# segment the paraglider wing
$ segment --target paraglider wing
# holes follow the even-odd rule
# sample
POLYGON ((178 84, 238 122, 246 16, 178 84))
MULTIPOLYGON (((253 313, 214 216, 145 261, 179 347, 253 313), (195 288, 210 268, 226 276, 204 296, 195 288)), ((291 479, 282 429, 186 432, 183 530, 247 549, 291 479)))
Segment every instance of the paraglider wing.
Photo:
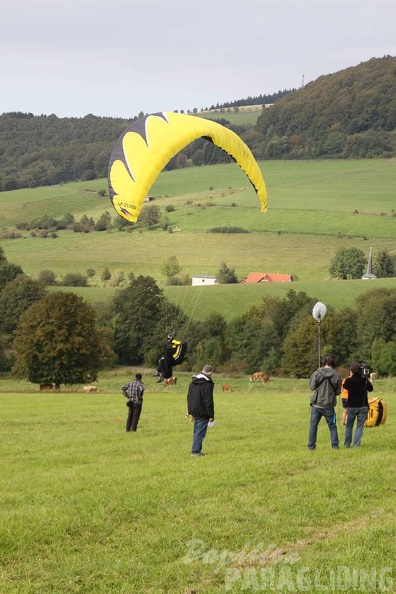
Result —
POLYGON ((162 112, 145 116, 132 123, 119 138, 111 154, 108 179, 110 199, 118 214, 133 223, 137 221, 145 199, 159 174, 174 155, 197 138, 204 137, 220 147, 232 157, 246 174, 254 188, 261 204, 261 210, 265 213, 267 204, 266 187, 259 167, 250 150, 237 134, 216 122, 199 117, 171 112, 162 112))

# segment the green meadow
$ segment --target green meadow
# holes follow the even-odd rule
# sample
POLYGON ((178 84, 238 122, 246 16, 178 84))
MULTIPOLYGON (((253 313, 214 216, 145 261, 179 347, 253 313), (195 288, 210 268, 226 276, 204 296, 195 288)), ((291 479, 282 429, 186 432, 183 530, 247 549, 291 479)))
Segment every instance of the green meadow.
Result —
MULTIPOLYGON (((0 591, 5 594, 215 594, 247 592, 392 592, 395 588, 395 448, 393 411, 396 405, 396 381, 383 379, 375 383, 375 393, 388 403, 388 420, 384 426, 365 429, 361 449, 331 450, 327 425, 319 425, 317 452, 306 449, 309 419, 309 393, 306 380, 271 379, 267 385, 250 383, 247 377, 215 377, 216 426, 209 429, 204 444, 205 458, 190 458, 192 425, 185 416, 185 397, 190 375, 179 374, 176 388, 156 384, 150 369, 142 369, 147 392, 137 433, 125 433, 126 406, 119 388, 137 371, 124 368, 102 374, 96 394, 84 394, 79 386, 53 394, 43 394, 28 382, 2 381, 0 453, 2 462, 0 539, 1 555, 0 591), (221 383, 231 383, 234 392, 222 394, 221 383)), ((338 427, 341 444, 344 433, 338 404, 338 427)))
POLYGON ((200 112, 197 115, 204 117, 208 119, 224 119, 228 120, 231 124, 236 125, 250 125, 254 126, 257 122, 258 117, 262 114, 262 107, 254 108, 252 107, 248 109, 246 107, 245 109, 241 108, 236 112, 231 108, 220 109, 208 111, 200 112))
MULTIPOLYGON (((290 289, 301 290, 336 308, 354 304, 356 297, 374 286, 395 286, 395 279, 378 279, 374 282, 329 280, 328 268, 337 248, 353 246, 368 254, 372 246, 374 258, 377 250, 386 249, 393 254, 396 249, 396 215, 395 211, 396 159, 383 160, 345 161, 260 162, 268 190, 268 211, 264 213, 244 173, 234 164, 190 168, 161 173, 150 193, 177 233, 134 228, 131 233, 112 231, 87 234, 59 231, 57 239, 34 237, 24 230, 20 239, 3 239, 1 243, 9 261, 21 265, 26 273, 36 277, 42 269, 53 269, 59 281, 66 272, 94 269, 96 274, 90 281, 91 287, 77 290, 90 301, 108 300, 115 290, 100 283, 102 269, 153 276, 173 301, 185 303, 195 317, 205 317, 219 305, 228 319, 238 315, 266 294, 283 295, 290 289), (292 284, 268 284, 264 286, 166 287, 162 270, 164 262, 170 256, 176 256, 182 268, 182 275, 216 275, 222 261, 234 269, 240 280, 252 272, 291 273, 297 280, 292 284), (249 233, 209 233, 210 229, 223 226, 244 228, 249 233)), ((0 193, 0 233, 15 230, 16 224, 49 215, 59 219, 69 211, 78 220, 84 214, 97 220, 105 210, 117 217, 107 196, 101 197, 98 193, 106 189, 106 179, 58 186, 0 193)))
MULTIPOLYGON (((250 382, 246 376, 215 376, 216 423, 203 442, 207 457, 191 459, 192 426, 185 417, 189 373, 178 373, 178 386, 167 388, 156 383, 151 369, 141 369, 147 390, 138 433, 125 433, 126 405, 119 389, 138 369, 117 368, 100 375, 95 394, 84 394, 81 386, 66 387, 56 394, 43 394, 30 382, 4 377, 0 380, 2 427, 0 438, 1 474, 0 591, 5 594, 215 594, 247 592, 382 592, 395 590, 395 448, 393 412, 396 404, 395 379, 382 379, 375 383, 375 393, 388 404, 388 421, 382 426, 365 430, 361 449, 332 451, 327 426, 320 423, 317 452, 308 452, 309 396, 307 381, 272 377, 267 385, 250 382), (222 393, 222 383, 232 384, 233 393, 222 393)), ((115 290, 99 281, 103 268, 154 276, 169 297, 196 319, 204 319, 213 311, 220 311, 229 321, 268 294, 284 297, 289 289, 303 290, 335 308, 353 305, 357 296, 373 287, 396 287, 395 279, 337 281, 328 279, 329 264, 338 247, 396 250, 395 186, 396 160, 333 162, 261 162, 268 189, 268 213, 263 213, 243 173, 234 165, 194 168, 161 174, 151 192, 163 212, 180 231, 135 229, 130 233, 116 231, 84 234, 61 230, 56 239, 33 237, 25 231, 20 239, 0 241, 7 258, 35 278, 42 269, 52 269, 60 280, 66 272, 96 270, 89 288, 69 288, 92 302, 109 300, 115 290), (294 283, 200 287, 166 287, 161 269, 165 258, 175 254, 185 275, 216 274, 223 260, 242 278, 252 271, 290 273, 298 278, 294 283), (210 228, 227 225, 246 228, 247 234, 211 234, 210 228)), ((78 220, 84 213, 96 220, 106 209, 114 215, 108 199, 97 194, 107 188, 104 180, 0 193, 0 233, 15 231, 17 223, 48 215, 60 218, 69 211, 78 220)), ((337 404, 338 428, 342 444, 341 407, 337 404)))

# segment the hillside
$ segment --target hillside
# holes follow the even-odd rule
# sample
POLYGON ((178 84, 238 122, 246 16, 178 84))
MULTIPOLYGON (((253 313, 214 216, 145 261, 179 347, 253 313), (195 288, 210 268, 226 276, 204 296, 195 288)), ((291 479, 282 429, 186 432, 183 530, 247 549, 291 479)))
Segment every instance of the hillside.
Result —
MULTIPOLYGON (((257 159, 356 158, 388 157, 396 154, 396 58, 388 56, 370 61, 334 74, 324 76, 298 90, 280 92, 274 95, 275 103, 266 109, 249 112, 241 109, 247 100, 242 99, 196 115, 213 119, 233 130, 242 137, 257 159)), ((73 181, 82 181, 106 177, 109 156, 117 138, 132 120, 97 117, 89 114, 83 118, 58 118, 55 114, 37 116, 17 112, 0 115, 0 191, 47 186, 73 181)), ((224 152, 201 137, 183 150, 183 155, 170 161, 166 169, 180 168, 185 166, 220 163, 230 161, 224 152)))
POLYGON ((255 152, 258 158, 310 158, 321 157, 332 158, 390 156, 395 154, 396 146, 396 57, 387 56, 379 59, 374 58, 357 66, 346 69, 337 73, 321 77, 297 91, 290 93, 270 108, 263 111, 257 122, 256 130, 260 133, 263 141, 260 151, 255 152))

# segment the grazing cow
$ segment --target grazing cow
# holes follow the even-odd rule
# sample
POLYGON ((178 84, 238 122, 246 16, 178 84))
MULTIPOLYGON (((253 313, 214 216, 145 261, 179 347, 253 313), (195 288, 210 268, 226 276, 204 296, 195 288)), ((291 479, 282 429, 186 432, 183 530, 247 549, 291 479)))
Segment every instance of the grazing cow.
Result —
POLYGON ((268 383, 269 379, 269 376, 267 375, 263 375, 262 378, 261 377, 263 383, 268 383))
POLYGON ((40 384, 40 391, 50 391, 54 390, 54 385, 52 384, 40 384))
POLYGON ((224 384, 223 386, 222 384, 222 391, 225 392, 231 392, 233 391, 232 386, 228 384, 224 384))
POLYGON ((370 381, 372 382, 376 380, 377 380, 377 373, 373 373, 375 372, 371 373, 370 374, 370 381))
POLYGON ((264 372, 261 371, 253 373, 250 377, 250 382, 254 381, 255 380, 261 380, 262 382, 262 377, 264 376, 264 372))
POLYGON ((176 385, 177 383, 177 377, 171 377, 167 379, 164 385, 165 387, 167 386, 176 385))
POLYGON ((95 392, 97 391, 97 387, 95 386, 84 386, 83 389, 84 392, 95 392))

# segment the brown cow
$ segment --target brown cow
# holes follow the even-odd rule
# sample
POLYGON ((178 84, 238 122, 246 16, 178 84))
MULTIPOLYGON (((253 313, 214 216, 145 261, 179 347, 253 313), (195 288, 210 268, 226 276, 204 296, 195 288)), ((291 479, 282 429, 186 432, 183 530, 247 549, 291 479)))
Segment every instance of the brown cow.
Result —
POLYGON ((176 385, 177 383, 177 377, 173 377, 166 379, 164 386, 166 387, 167 386, 176 385))
POLYGON ((264 377, 264 372, 260 371, 253 373, 250 377, 250 381, 259 380, 263 381, 262 380, 263 375, 264 377))
POLYGON ((263 375, 262 378, 261 377, 263 383, 268 383, 269 379, 269 376, 267 375, 263 375))
POLYGON ((232 386, 228 384, 224 384, 223 386, 222 384, 222 391, 225 392, 231 392, 233 391, 232 386))
POLYGON ((40 384, 40 391, 50 391, 54 390, 54 385, 52 384, 40 384))

